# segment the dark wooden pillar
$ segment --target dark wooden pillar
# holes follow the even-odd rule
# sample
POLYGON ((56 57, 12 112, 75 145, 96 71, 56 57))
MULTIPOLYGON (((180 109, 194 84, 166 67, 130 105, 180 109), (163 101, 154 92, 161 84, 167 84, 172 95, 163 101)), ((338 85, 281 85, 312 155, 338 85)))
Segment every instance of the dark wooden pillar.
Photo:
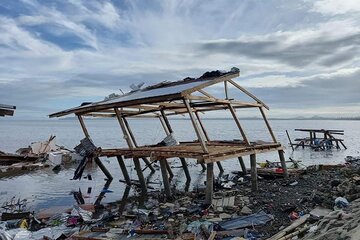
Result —
POLYGON ((256 154, 252 154, 250 155, 251 171, 251 175, 252 189, 253 191, 257 191, 258 189, 258 184, 257 173, 256 158, 256 154))
POLYGON ((119 165, 124 177, 125 181, 126 181, 127 185, 131 185, 131 180, 130 178, 127 170, 123 159, 122 156, 117 156, 117 158, 119 165))
POLYGON ((166 159, 159 159, 161 171, 164 185, 164 190, 167 197, 170 198, 171 196, 171 192, 169 180, 166 167, 166 159))
MULTIPOLYGON (((112 176, 105 166, 104 166, 99 157, 95 157, 94 160, 97 165, 98 165, 101 170, 106 176, 109 181, 110 181, 114 178, 112 176)), ((84 122, 82 117, 81 115, 77 115, 79 121, 83 131, 86 138, 91 139, 84 122)))
POLYGON ((187 163, 185 159, 185 158, 180 157, 180 159, 182 166, 184 170, 185 175, 188 183, 189 182, 191 181, 191 178, 187 163))
POLYGON ((284 150, 278 150, 280 160, 282 168, 284 172, 284 177, 286 178, 288 177, 288 173, 286 164, 284 154, 284 150))
POLYGON ((213 163, 208 163, 207 165, 207 169, 206 192, 205 200, 206 204, 211 204, 212 202, 213 191, 214 177, 213 171, 214 165, 213 163))
POLYGON ((135 169, 137 173, 141 187, 143 195, 144 193, 145 195, 147 191, 147 187, 145 179, 142 171, 141 166, 139 159, 140 158, 133 158, 134 163, 135 167, 135 169))
POLYGON ((240 165, 241 169, 244 175, 245 174, 246 175, 247 174, 247 170, 243 159, 241 156, 239 157, 238 158, 240 165))

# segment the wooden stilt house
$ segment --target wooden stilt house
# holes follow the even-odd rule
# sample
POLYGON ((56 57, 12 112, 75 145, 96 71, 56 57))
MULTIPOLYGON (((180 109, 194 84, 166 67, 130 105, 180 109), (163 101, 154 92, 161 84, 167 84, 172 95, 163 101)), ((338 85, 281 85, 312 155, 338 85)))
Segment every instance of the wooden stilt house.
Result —
POLYGON ((233 158, 239 158, 242 170, 246 171, 242 156, 250 155, 252 181, 253 189, 257 191, 256 154, 277 150, 286 176, 287 175, 283 147, 277 140, 265 115, 265 109, 269 109, 267 105, 234 81, 233 78, 240 76, 237 67, 228 72, 215 71, 206 73, 199 78, 187 78, 183 80, 172 82, 164 82, 154 85, 134 90, 126 94, 102 101, 88 104, 51 114, 51 118, 75 114, 78 118, 81 126, 86 137, 90 137, 83 120, 83 116, 102 117, 116 117, 119 123, 128 146, 127 148, 106 149, 102 148, 99 156, 112 157, 116 156, 127 183, 132 184, 124 164, 124 159, 133 159, 140 183, 145 193, 146 185, 139 161, 144 160, 147 165, 151 166, 151 161, 159 161, 164 184, 164 189, 167 196, 171 195, 169 177, 172 173, 167 160, 171 158, 180 158, 187 180, 191 179, 187 164, 188 159, 196 159, 198 164, 206 165, 207 173, 206 201, 210 203, 213 194, 214 164, 215 162, 222 172, 221 161, 233 158), (191 142, 180 142, 176 144, 164 145, 139 146, 126 120, 131 117, 149 117, 158 118, 162 125, 166 134, 170 136, 173 132, 168 116, 187 115, 198 138, 191 142), (241 140, 221 141, 210 139, 198 113, 220 110, 228 110, 237 126, 241 140), (246 108, 256 108, 260 112, 267 127, 272 140, 271 142, 253 142, 249 141, 236 112, 246 108), (230 99, 228 89, 230 85, 253 100, 248 102, 230 99), (216 84, 222 85, 225 98, 217 98, 205 89, 216 84))

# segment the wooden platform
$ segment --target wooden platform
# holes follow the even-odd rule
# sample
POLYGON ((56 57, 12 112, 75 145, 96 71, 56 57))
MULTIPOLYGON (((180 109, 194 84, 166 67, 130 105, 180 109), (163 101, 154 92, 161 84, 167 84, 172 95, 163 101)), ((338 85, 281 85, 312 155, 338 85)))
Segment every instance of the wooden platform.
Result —
POLYGON ((135 158, 150 157, 151 160, 156 160, 166 158, 171 158, 176 157, 197 159, 199 163, 208 163, 215 162, 231 158, 260 153, 279 150, 284 150, 280 143, 255 142, 251 142, 249 146, 241 141, 211 141, 206 143, 209 153, 204 153, 199 142, 182 142, 178 145, 172 146, 142 146, 131 149, 127 148, 111 149, 102 149, 100 155, 108 157, 123 156, 126 158, 135 158))

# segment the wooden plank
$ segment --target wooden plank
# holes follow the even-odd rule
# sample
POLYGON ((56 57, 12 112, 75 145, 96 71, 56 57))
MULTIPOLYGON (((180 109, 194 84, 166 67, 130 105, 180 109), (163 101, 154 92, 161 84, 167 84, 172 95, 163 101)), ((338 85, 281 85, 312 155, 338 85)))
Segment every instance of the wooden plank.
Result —
POLYGON ((286 129, 286 133, 291 147, 294 152, 294 147, 288 132, 286 129))
POLYGON ((267 119, 264 111, 262 107, 259 107, 261 114, 264 120, 270 134, 274 143, 278 142, 277 141, 272 129, 267 119))
POLYGON ((90 136, 88 132, 85 124, 83 119, 81 115, 77 115, 77 117, 80 123, 82 129, 85 136, 86 137, 90 139, 90 136))
POLYGON ((123 133, 123 135, 126 141, 129 148, 132 149, 134 148, 134 146, 131 140, 129 133, 127 131, 126 126, 120 112, 118 108, 114 108, 114 110, 116 114, 117 119, 119 123, 123 133))
POLYGON ((245 133, 241 126, 240 122, 236 115, 235 111, 231 104, 228 104, 229 109, 238 128, 241 134, 243 139, 247 145, 250 145, 245 133))
POLYGON ((208 151, 205 141, 201 133, 198 125, 196 121, 193 113, 191 109, 188 101, 190 100, 184 98, 183 100, 185 105, 186 105, 187 110, 192 122, 194 128, 197 135, 199 141, 201 145, 203 152, 207 153, 208 151))
POLYGON ((261 104, 268 110, 269 110, 269 107, 263 102, 254 95, 248 91, 244 88, 242 87, 234 81, 230 79, 231 80, 228 80, 231 84, 240 90, 253 99, 257 102, 261 104))
POLYGON ((192 88, 186 90, 182 92, 182 96, 185 97, 190 94, 199 90, 215 84, 222 82, 226 80, 230 80, 239 76, 239 73, 230 73, 211 80, 205 81, 204 82, 204 83, 192 88))

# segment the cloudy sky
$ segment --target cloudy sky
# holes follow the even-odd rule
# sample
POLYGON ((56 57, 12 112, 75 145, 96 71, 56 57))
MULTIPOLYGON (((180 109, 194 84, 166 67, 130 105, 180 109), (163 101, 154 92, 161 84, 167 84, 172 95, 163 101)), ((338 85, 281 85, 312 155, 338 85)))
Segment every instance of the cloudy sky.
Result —
POLYGON ((149 1, 125 0, 70 0, 66 1, 0 0, 0 103, 17 105, 16 118, 45 118, 48 114, 78 105, 82 102, 100 100, 105 96, 120 89, 127 92, 130 84, 144 82, 150 84, 166 80, 176 80, 191 76, 199 76, 205 71, 217 69, 229 69, 234 66, 240 68, 241 76, 236 82, 247 88, 270 106, 272 116, 308 116, 317 115, 360 116, 360 0, 300 0, 296 1, 280 0, 206 1, 184 0, 149 1))

